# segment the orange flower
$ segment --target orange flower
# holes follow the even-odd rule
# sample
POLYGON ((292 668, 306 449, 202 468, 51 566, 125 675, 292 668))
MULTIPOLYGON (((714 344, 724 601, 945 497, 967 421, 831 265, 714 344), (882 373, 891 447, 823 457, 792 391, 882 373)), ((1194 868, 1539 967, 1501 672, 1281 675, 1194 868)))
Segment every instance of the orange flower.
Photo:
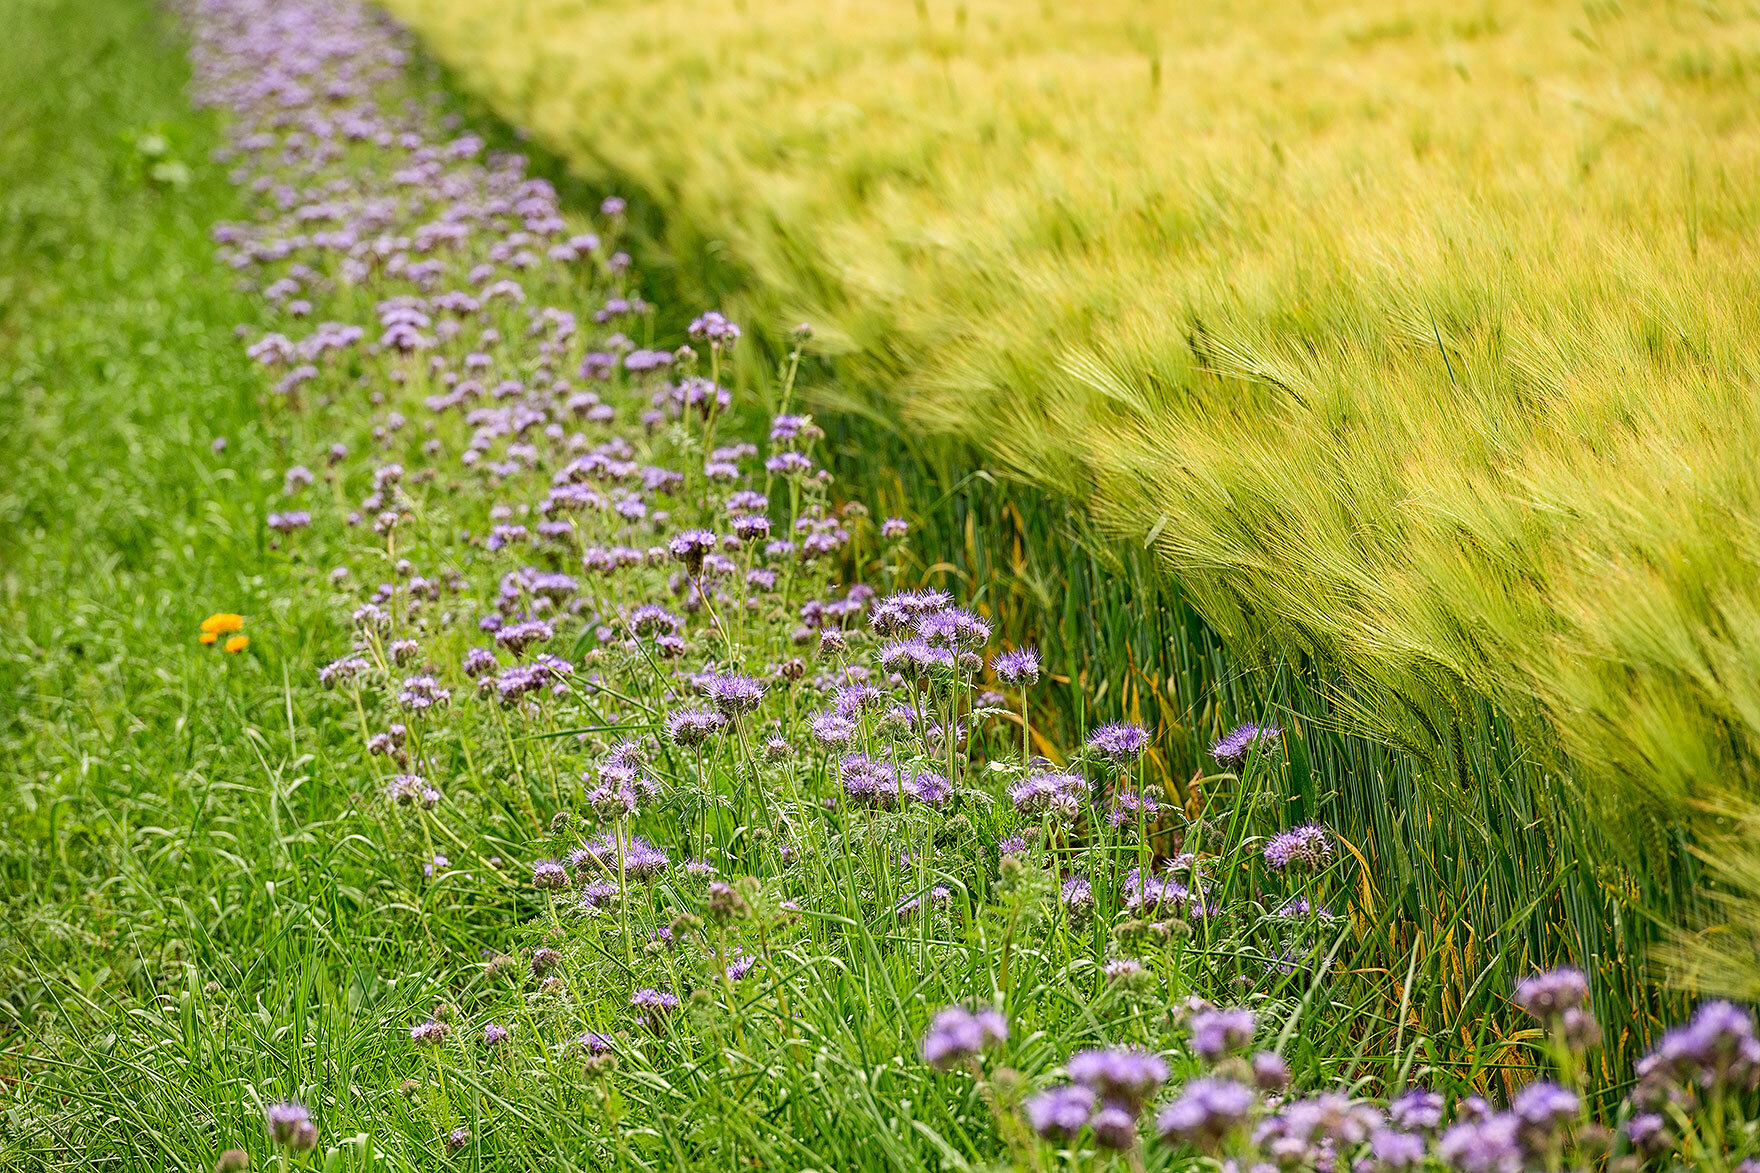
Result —
POLYGON ((201 627, 202 633, 218 635, 240 631, 245 621, 241 615, 232 613, 216 613, 203 620, 201 627))
POLYGON ((213 632, 206 632, 200 633, 199 640, 202 645, 211 645, 218 641, 218 635, 213 632))
POLYGON ((235 654, 244 650, 250 643, 249 637, 242 635, 234 635, 225 642, 224 647, 225 652, 235 654))

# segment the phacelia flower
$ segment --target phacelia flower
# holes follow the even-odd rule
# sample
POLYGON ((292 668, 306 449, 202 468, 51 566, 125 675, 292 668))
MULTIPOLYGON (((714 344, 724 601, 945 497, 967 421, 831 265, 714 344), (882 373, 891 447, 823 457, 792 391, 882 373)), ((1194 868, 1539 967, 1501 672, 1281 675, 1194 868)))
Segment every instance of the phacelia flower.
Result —
POLYGON ((1001 1014, 991 1009, 970 1010, 960 1006, 951 1006, 936 1014, 921 1042, 921 1054, 927 1064, 941 1070, 948 1070, 1005 1041, 1008 1036, 1007 1024, 1001 1014))
POLYGON ((1140 726, 1129 723, 1112 723, 1097 728, 1089 735, 1086 745, 1115 764, 1124 765, 1137 761, 1149 744, 1149 734, 1140 726))
POLYGON ((699 746, 727 726, 727 718, 714 710, 686 709, 669 714, 664 723, 669 737, 673 743, 685 748, 691 748, 699 746))
POLYGON ((1211 755, 1220 762, 1230 763, 1241 761, 1254 746, 1268 743, 1276 739, 1283 732, 1277 725, 1262 725, 1258 723, 1248 723, 1239 726, 1211 745, 1211 755))
POLYGON ((296 1101, 289 1100, 269 1105, 265 1109, 265 1120, 272 1142, 296 1153, 315 1149, 319 1133, 310 1118, 309 1109, 296 1101))
POLYGON ((1070 1056, 1065 1067, 1073 1081, 1092 1090, 1103 1101, 1125 1107, 1135 1114, 1167 1079, 1168 1070, 1164 1061, 1152 1053, 1128 1048, 1106 1048, 1079 1051, 1070 1056))
POLYGON ((557 890, 569 887, 569 878, 566 868, 557 860, 540 860, 534 866, 532 883, 535 888, 542 890, 557 890))
POLYGON ((1068 1140, 1077 1135, 1088 1122, 1098 1103, 1095 1092, 1077 1083, 1052 1088, 1029 1098, 1023 1105, 1029 1124, 1036 1133, 1049 1140, 1068 1140))
POLYGON ((1542 1022, 1546 1022, 1562 1015, 1567 1010, 1585 1005, 1589 994, 1588 984, 1584 975, 1576 969, 1563 967, 1526 977, 1517 983, 1514 993, 1514 1001, 1521 1009, 1542 1022))
POLYGON ((1263 851, 1264 859, 1269 866, 1279 871, 1295 867, 1320 868, 1331 860, 1333 849, 1328 832, 1319 824, 1306 824, 1274 836, 1266 843, 1263 851))
POLYGON ((1193 1051, 1207 1061, 1214 1063, 1227 1055, 1242 1051, 1250 1044, 1256 1027, 1256 1018, 1250 1010, 1244 1008, 1204 1010, 1192 1015, 1189 1021, 1193 1051))
POLYGON ((1229 1136, 1244 1125, 1257 1099, 1253 1090, 1233 1080, 1202 1078, 1187 1082, 1179 1096, 1161 1112, 1156 1126, 1162 1139, 1171 1143, 1186 1143, 1205 1151, 1213 1151, 1229 1136))
POLYGON ((765 688, 762 682, 750 676, 732 673, 715 675, 709 682, 707 692, 711 702, 719 713, 730 718, 753 711, 757 708, 765 692, 765 688))
POLYGON ((1020 684, 1031 685, 1038 680, 1040 673, 1039 655, 1035 648, 1026 647, 1002 652, 995 657, 992 666, 997 678, 1007 684, 1020 684))

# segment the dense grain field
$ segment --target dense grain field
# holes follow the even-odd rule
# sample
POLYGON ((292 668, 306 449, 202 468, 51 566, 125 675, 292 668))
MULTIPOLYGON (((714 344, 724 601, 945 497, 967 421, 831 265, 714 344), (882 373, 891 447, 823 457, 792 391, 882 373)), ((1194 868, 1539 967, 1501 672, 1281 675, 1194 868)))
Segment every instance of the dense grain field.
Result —
POLYGON ((819 322, 849 386, 877 388, 914 428, 969 439, 1007 472, 1086 501, 1102 524, 1156 549, 1211 621, 1238 640, 1267 632, 1423 707, 1466 688, 1541 726, 1536 752, 1560 751, 1620 817, 1752 789, 1750 739, 1760 730, 1754 403, 1760 21, 1747 5, 1305 2, 1227 8, 989 3, 577 3, 572 0, 394 0, 393 5, 476 90, 592 176, 628 179, 663 207, 679 240, 706 241, 749 279, 745 304, 760 325, 819 322))
POLYGON ((176 15, 117 0, 29 0, 0 48, 0 581, 9 641, 1 658, 0 1168, 458 1168, 1313 1169, 1705 1169, 1751 1173, 1760 1045, 1743 1010, 1662 997, 1644 963, 1648 912, 1691 904, 1691 872, 1622 858, 1581 817, 1575 789, 1480 699, 1449 697, 1453 736, 1399 746, 1360 735, 1386 697, 1336 664, 1206 628, 1179 587, 1055 497, 1001 484, 955 447, 903 443, 885 426, 909 382, 858 412, 802 417, 798 405, 851 393, 818 384, 823 327, 764 352, 737 322, 679 297, 726 261, 644 233, 615 190, 566 180, 460 95, 439 90, 408 37, 343 0, 201 0, 176 15))

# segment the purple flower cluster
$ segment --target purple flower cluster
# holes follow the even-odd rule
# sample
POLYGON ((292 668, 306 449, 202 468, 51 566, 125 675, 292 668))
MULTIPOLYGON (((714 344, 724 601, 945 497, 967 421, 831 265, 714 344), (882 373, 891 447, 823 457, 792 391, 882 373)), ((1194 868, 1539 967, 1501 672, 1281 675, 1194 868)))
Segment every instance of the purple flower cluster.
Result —
POLYGON ((1217 761, 1227 763, 1237 763, 1245 759, 1253 748, 1270 744, 1282 734, 1280 726, 1255 723, 1246 723, 1235 728, 1212 744, 1210 752, 1217 761))
POLYGON ((970 1010, 960 1006, 951 1006, 936 1014, 921 1042, 920 1052, 925 1062, 938 1069, 947 1070, 976 1058, 983 1052, 1001 1044, 1009 1037, 1007 1023, 1000 1013, 989 1009, 970 1010))

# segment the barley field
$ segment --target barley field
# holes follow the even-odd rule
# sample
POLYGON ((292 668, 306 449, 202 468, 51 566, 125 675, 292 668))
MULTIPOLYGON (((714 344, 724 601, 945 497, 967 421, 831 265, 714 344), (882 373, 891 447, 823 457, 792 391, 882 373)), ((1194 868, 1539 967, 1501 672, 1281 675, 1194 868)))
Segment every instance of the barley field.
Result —
POLYGON ((357 0, 18 0, 0 49, 0 1170, 499 1169, 1757 1172, 1760 1048, 1751 1007, 1760 897, 1745 743, 1744 217, 1745 9, 1272 6, 1236 14, 1129 7, 397 3, 397 20, 357 0))

